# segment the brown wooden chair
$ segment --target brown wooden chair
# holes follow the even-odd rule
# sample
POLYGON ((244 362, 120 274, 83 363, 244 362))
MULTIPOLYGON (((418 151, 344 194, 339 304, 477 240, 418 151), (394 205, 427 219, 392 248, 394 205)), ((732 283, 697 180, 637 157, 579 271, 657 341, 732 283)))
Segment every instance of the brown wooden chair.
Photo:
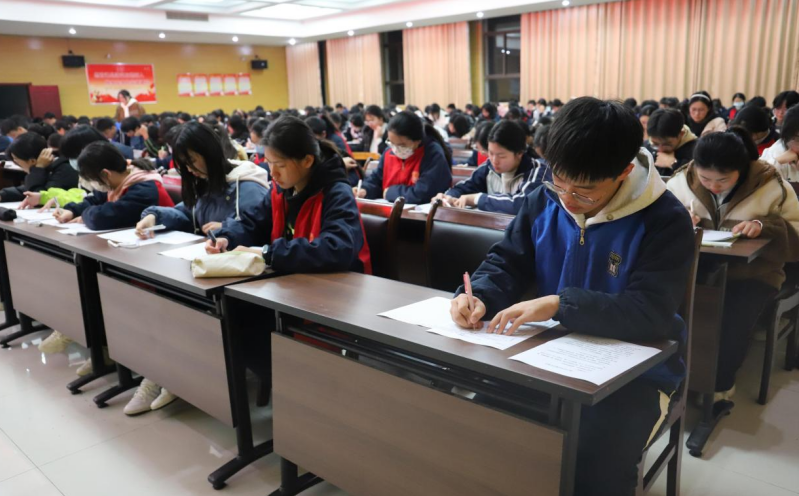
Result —
MULTIPOLYGON (((680 492, 680 475, 683 446, 683 436, 685 425, 685 415, 687 400, 688 382, 691 377, 687 376, 671 401, 670 407, 666 417, 658 432, 644 451, 639 466, 639 479, 636 496, 647 494, 656 480, 665 468, 668 468, 667 475, 667 486, 666 495, 671 496, 678 496, 680 492), (670 441, 649 470, 645 470, 645 462, 651 446, 668 431, 670 441)), ((685 346, 683 353, 686 370, 690 370, 691 354, 691 334, 693 325, 694 299, 699 258, 703 233, 701 229, 695 229, 695 250, 687 283, 687 288, 679 312, 685 322, 687 331, 685 346)))
POLYGON ((405 202, 404 198, 400 197, 391 205, 379 204, 359 199, 357 203, 362 219, 367 242, 369 246, 372 264, 373 275, 399 281, 398 244, 397 240, 401 216, 405 202))
POLYGON ((376 160, 380 160, 380 155, 376 153, 366 152, 352 152, 352 158, 360 162, 365 161, 369 159, 376 160))
POLYGON ((493 245, 503 239, 505 230, 515 216, 471 210, 444 207, 439 199, 434 202, 427 219, 424 248, 427 280, 426 285, 431 288, 453 292, 462 284, 464 271, 472 272, 484 261, 488 252, 493 245))
POLYGON ((478 167, 453 166, 451 169, 452 175, 452 183, 451 183, 453 187, 458 183, 471 177, 471 176, 478 167))
POLYGON ((458 164, 463 164, 467 162, 472 155, 472 150, 464 149, 453 149, 452 152, 453 163, 458 164))

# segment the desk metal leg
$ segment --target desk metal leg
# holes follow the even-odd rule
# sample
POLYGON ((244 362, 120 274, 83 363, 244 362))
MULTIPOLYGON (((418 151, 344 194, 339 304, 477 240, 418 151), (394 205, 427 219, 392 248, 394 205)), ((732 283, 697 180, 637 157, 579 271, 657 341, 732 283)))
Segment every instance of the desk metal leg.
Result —
POLYGON ((575 402, 562 400, 561 421, 561 428, 566 431, 566 435, 562 465, 561 477, 560 496, 572 496, 574 492, 576 473, 577 456, 579 440, 579 434, 581 411, 581 405, 575 402))
POLYGON ((281 486, 268 496, 294 496, 323 481, 324 480, 311 473, 307 473, 302 476, 298 476, 298 466, 285 458, 281 458, 281 486))
MULTIPOLYGON (((30 334, 47 329, 47 326, 40 324, 34 326, 31 318, 23 314, 19 314, 19 320, 14 324, 15 326, 17 322, 20 326, 20 330, 4 337, 0 342, 0 346, 3 348, 9 348, 9 343, 15 340, 30 334)), ((10 325, 7 326, 8 322, 5 323, 2 328, 10 327, 10 325)), ((14 318, 16 321, 16 316, 14 318)))
POLYGON ((708 440, 716 426, 723 417, 729 415, 735 403, 729 401, 720 401, 714 404, 713 401, 713 393, 702 394, 703 408, 702 419, 693 429, 686 444, 689 450, 690 455, 696 457, 701 457, 704 448, 708 440))
POLYGON ((98 408, 104 408, 108 406, 107 402, 118 395, 139 385, 143 379, 143 377, 133 378, 132 373, 128 368, 118 363, 116 365, 119 383, 107 390, 95 396, 93 400, 98 408))
MULTIPOLYGON (((227 297, 223 297, 221 302, 223 319, 222 326, 226 338, 228 365, 229 383, 232 398, 231 402, 236 428, 238 455, 208 476, 208 480, 214 489, 218 490, 224 488, 228 479, 253 462, 273 452, 273 439, 255 446, 253 439, 252 428, 247 387, 244 344, 240 334, 243 328, 243 316, 244 310, 237 308, 231 310, 232 303, 227 297)), ((265 389, 271 385, 271 376, 265 379, 265 389)))

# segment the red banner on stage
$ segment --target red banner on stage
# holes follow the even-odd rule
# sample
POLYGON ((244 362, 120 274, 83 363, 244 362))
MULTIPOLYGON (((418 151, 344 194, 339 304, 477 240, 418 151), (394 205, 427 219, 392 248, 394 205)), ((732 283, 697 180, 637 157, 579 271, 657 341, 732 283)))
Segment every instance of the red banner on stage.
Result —
POLYGON ((157 103, 153 64, 121 64, 86 64, 86 71, 90 102, 94 104, 118 104, 118 91, 127 90, 139 103, 157 103))

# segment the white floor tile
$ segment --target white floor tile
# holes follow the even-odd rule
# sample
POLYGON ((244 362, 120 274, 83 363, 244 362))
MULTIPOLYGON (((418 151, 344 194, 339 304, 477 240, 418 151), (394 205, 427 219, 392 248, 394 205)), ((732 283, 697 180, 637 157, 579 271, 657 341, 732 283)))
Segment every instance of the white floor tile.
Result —
POLYGON ((0 483, 0 493, 4 496, 64 496, 44 475, 41 471, 34 469, 0 483))
POLYGON ((0 482, 11 478, 35 468, 34 464, 30 461, 14 443, 2 432, 0 432, 0 482))

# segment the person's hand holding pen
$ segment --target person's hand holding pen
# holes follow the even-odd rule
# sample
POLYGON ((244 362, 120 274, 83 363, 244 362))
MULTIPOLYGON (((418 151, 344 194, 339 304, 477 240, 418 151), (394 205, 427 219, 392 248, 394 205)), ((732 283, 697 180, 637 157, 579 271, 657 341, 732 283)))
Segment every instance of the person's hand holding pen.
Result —
POLYGON ((483 302, 472 295, 471 282, 468 273, 464 273, 464 282, 466 293, 460 295, 451 301, 451 316, 454 322, 462 328, 473 329, 479 329, 483 327, 480 321, 486 312, 486 308, 483 302))

